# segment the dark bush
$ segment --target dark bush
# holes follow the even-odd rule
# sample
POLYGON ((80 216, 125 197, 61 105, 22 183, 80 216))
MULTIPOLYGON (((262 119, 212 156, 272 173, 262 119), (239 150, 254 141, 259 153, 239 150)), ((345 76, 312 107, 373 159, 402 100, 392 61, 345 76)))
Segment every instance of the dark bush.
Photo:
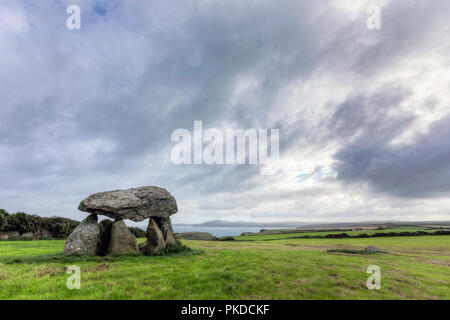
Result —
POLYGON ((327 238, 347 238, 349 237, 347 233, 341 233, 339 234, 328 234, 324 237, 327 238))
POLYGON ((60 239, 65 238, 78 226, 79 222, 71 219, 59 217, 52 217, 50 218, 43 218, 43 223, 42 228, 39 232, 41 236, 56 238, 60 239))
POLYGON ((440 230, 433 233, 436 235, 450 235, 450 231, 440 230))
POLYGON ((6 229, 6 231, 16 231, 20 233, 21 234, 28 231, 30 228, 30 224, 28 221, 27 216, 25 213, 19 212, 18 213, 12 214, 8 216, 8 223, 6 229))
POLYGON ((367 234, 359 234, 359 238, 366 238, 370 236, 367 234))
MULTIPOLYGON (((147 254, 143 253, 146 255, 157 256, 161 256, 174 253, 188 252, 192 250, 191 248, 183 244, 178 240, 176 240, 176 244, 172 245, 168 245, 165 250, 162 251, 155 254, 147 254)), ((141 247, 145 244, 141 244, 139 247, 141 250, 141 247)))
POLYGON ((22 212, 18 212, 14 214, 9 214, 4 210, 0 210, 0 231, 16 231, 22 234, 32 232, 35 238, 39 238, 43 237, 50 238, 66 238, 74 229, 80 222, 69 219, 59 217, 43 218, 36 215, 30 215, 22 212))
POLYGON ((8 219, 9 213, 2 209, 0 209, 0 231, 5 231, 5 230, 7 226, 8 219))
POLYGON ((7 231, 16 231, 21 234, 29 232, 35 233, 40 230, 43 220, 42 218, 34 215, 29 215, 25 213, 21 212, 17 212, 17 213, 9 215, 8 220, 7 231))
POLYGON ((224 237, 218 238, 215 240, 222 241, 235 241, 234 237, 230 236, 226 236, 224 237))
POLYGON ((9 238, 1 241, 30 241, 35 240, 31 237, 11 237, 9 238))
POLYGON ((146 232, 143 230, 139 228, 133 227, 128 227, 129 231, 137 238, 142 238, 146 237, 146 232))

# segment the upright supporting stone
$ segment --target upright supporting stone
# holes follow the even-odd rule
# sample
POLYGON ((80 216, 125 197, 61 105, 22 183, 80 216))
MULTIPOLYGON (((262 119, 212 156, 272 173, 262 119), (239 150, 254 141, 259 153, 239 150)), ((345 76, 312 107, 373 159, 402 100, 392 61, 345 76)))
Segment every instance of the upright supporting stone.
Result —
POLYGON ((167 233, 166 241, 166 245, 176 245, 177 242, 174 234, 173 231, 169 230, 167 233))
POLYGON ((159 227, 163 235, 163 237, 166 243, 166 245, 175 245, 176 241, 173 230, 170 217, 168 217, 156 218, 156 217, 152 219, 154 219, 159 227))
POLYGON ((112 223, 111 228, 111 236, 109 246, 107 252, 107 254, 113 255, 118 254, 136 253, 138 250, 137 241, 135 237, 129 230, 125 224, 123 220, 117 220, 112 223))
POLYGON ((164 240, 163 234, 158 225, 154 219, 150 218, 149 223, 147 229, 147 242, 141 247, 141 251, 145 254, 150 255, 155 254, 162 251, 166 248, 166 244, 164 240))
POLYGON ((87 254, 94 255, 97 253, 97 249, 100 239, 100 229, 97 223, 98 219, 96 214, 91 214, 78 225, 74 230, 68 237, 66 241, 64 252, 66 254, 87 254))

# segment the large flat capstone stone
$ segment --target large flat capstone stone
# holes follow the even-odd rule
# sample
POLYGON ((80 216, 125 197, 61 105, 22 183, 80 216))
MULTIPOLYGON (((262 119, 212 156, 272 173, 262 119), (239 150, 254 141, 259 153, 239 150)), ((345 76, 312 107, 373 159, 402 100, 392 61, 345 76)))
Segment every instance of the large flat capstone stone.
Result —
POLYGON ((175 198, 165 189, 153 186, 146 186, 144 187, 134 188, 126 190, 118 190, 96 193, 91 195, 80 203, 78 209, 81 211, 107 216, 114 219, 129 219, 138 222, 151 217, 156 217, 167 218, 178 211, 175 198))

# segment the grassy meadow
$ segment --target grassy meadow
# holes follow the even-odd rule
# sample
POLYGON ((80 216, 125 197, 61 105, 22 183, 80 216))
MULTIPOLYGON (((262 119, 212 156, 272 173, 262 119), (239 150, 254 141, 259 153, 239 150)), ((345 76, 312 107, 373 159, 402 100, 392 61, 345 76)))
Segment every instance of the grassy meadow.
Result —
POLYGON ((250 241, 258 240, 256 241, 279 239, 293 238, 297 237, 314 236, 324 236, 334 234, 340 234, 345 233, 350 236, 355 236, 363 234, 372 235, 376 233, 403 232, 415 232, 420 231, 427 232, 431 233, 437 231, 432 229, 423 227, 397 227, 393 228, 389 228, 380 230, 376 229, 370 230, 346 231, 298 231, 290 233, 274 234, 267 234, 244 236, 238 236, 234 237, 235 240, 250 241))
MULTIPOLYGON (((149 257, 138 255, 99 257, 80 256, 70 257, 62 255, 65 240, 17 241, 0 241, 0 299, 450 299, 450 236, 427 236, 333 239, 291 239, 286 234, 267 242, 266 236, 251 236, 253 241, 182 241, 193 251, 160 256, 149 257), (378 265, 381 270, 381 290, 370 290, 366 289, 366 281, 369 276, 366 272, 368 265, 378 265), (81 290, 69 290, 66 286, 66 281, 69 276, 65 271, 69 265, 78 265, 81 269, 81 290), (385 252, 372 254, 362 254, 346 253, 345 250, 360 250, 369 245, 375 245, 385 252), (343 250, 343 252, 327 252, 327 250, 343 250)), ((250 237, 235 237, 244 240, 250 237)))

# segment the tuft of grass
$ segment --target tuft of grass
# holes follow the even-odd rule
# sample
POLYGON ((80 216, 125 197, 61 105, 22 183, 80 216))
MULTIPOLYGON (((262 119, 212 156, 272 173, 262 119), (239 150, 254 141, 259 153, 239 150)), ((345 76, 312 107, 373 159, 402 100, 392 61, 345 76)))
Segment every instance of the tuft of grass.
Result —
POLYGON ((139 261, 143 259, 151 259, 151 257, 166 256, 184 256, 202 254, 204 250, 193 250, 186 246, 182 245, 182 247, 176 246, 171 246, 161 253, 151 256, 147 256, 140 253, 102 256, 86 255, 87 254, 79 255, 66 255, 62 253, 50 254, 35 256, 3 258, 0 258, 0 263, 9 264, 26 264, 57 263, 71 263, 71 264, 83 262, 109 262, 130 261, 134 260, 139 261))
POLYGON ((148 256, 163 256, 176 253, 187 253, 192 251, 193 250, 189 247, 181 243, 180 240, 177 239, 175 245, 168 245, 165 250, 162 251, 148 256))

